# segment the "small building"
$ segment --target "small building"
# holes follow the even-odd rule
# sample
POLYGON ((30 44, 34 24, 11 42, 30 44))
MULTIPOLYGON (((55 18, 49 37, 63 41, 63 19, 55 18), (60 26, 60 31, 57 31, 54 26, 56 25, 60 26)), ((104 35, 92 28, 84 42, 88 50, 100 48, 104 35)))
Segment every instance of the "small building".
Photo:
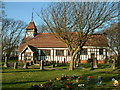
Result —
MULTIPOLYGON (((31 61, 39 61, 41 60, 54 61, 64 62, 63 61, 69 62, 71 58, 67 48, 65 44, 60 40, 56 38, 53 34, 49 33, 37 33, 37 29, 35 25, 34 21, 31 21, 26 28, 26 33, 24 38, 20 46, 19 47, 18 52, 19 50, 19 61, 22 61, 27 60, 28 62, 31 61)), ((81 63, 87 63, 89 59, 90 60, 92 55, 94 55, 97 59, 99 64, 100 63, 104 63, 104 61, 107 57, 108 55, 107 48, 108 50, 108 45, 106 37, 104 34, 93 34, 91 39, 88 40, 83 47, 83 48, 82 52, 77 54, 76 58, 79 59, 81 63)))

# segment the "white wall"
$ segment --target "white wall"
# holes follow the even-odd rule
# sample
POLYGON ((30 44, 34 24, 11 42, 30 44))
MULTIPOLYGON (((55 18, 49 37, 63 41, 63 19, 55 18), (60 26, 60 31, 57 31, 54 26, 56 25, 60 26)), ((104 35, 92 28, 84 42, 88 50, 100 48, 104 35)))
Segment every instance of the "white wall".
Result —
MULTIPOLYGON (((38 60, 45 60, 52 61, 50 60, 59 61, 57 60, 61 61, 64 61, 64 57, 66 61, 68 61, 72 58, 69 56, 67 56, 67 48, 38 48, 39 56, 38 55, 38 60), (49 56, 41 56, 41 51, 42 49, 46 50, 44 49, 48 50, 46 49, 51 50, 51 55, 49 56), (64 50, 64 56, 56 56, 56 50, 64 50)), ((104 48, 103 51, 103 55, 99 55, 99 49, 100 47, 93 47, 87 46, 89 47, 85 46, 82 48, 87 48, 87 54, 89 55, 80 55, 80 59, 83 60, 87 60, 91 58, 91 53, 94 53, 96 58, 98 59, 96 60, 104 60, 106 57, 106 47, 101 47, 103 48, 104 48)), ((19 55, 19 60, 21 60, 21 52, 19 55)), ((31 50, 29 49, 27 49, 26 52, 31 52, 31 50)), ((24 60, 24 54, 22 54, 22 60, 24 60)), ((33 61, 33 57, 31 58, 33 61)), ((33 55, 32 53, 31 56, 33 56, 33 55)), ((107 54, 109 54, 108 52, 107 54)))
MULTIPOLYGON (((46 60, 50 61, 51 60, 58 61, 56 60, 63 61, 64 61, 64 57, 66 61, 69 61, 71 59, 70 56, 67 56, 67 48, 37 48, 41 50, 44 49, 52 50, 51 51, 51 56, 42 56, 40 57, 45 59, 46 57, 46 60), (56 56, 56 50, 64 50, 64 56, 56 56)), ((104 49, 106 49, 104 46, 103 52, 104 50, 103 55, 99 55, 99 48, 101 47, 92 47, 88 46, 88 47, 85 46, 84 48, 87 48, 88 53, 88 55, 80 55, 80 59, 83 60, 87 60, 91 58, 91 53, 94 53, 96 58, 98 59, 96 60, 104 60, 106 56, 105 53, 106 55, 106 50, 104 49)), ((102 48, 103 48, 103 47, 102 46, 102 48)))

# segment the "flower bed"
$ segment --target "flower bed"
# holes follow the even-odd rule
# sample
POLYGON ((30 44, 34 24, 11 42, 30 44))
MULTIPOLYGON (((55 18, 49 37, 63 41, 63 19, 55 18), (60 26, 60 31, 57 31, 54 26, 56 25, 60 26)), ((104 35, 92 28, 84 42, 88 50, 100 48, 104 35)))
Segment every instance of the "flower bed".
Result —
POLYGON ((76 75, 70 76, 64 75, 61 77, 57 77, 53 80, 50 79, 47 83, 39 85, 35 86, 37 85, 35 85, 30 88, 37 88, 41 89, 39 88, 43 89, 41 88, 50 89, 56 88, 59 89, 63 89, 61 88, 66 89, 72 89, 87 88, 93 88, 92 85, 95 84, 97 85, 95 86, 98 86, 102 88, 104 87, 102 86, 106 85, 102 83, 102 79, 103 78, 99 77, 98 78, 95 82, 92 76, 82 77, 84 76, 74 76, 76 75), (97 81, 98 79, 98 83, 97 81))

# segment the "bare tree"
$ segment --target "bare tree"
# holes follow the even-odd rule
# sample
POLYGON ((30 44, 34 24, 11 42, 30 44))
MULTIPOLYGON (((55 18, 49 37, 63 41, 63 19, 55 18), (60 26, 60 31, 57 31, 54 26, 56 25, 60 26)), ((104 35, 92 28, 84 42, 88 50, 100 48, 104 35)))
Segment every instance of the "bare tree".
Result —
POLYGON ((119 15, 117 14, 118 8, 117 3, 107 2, 85 2, 69 3, 71 2, 65 3, 65 2, 63 3, 54 3, 46 9, 43 9, 41 12, 41 17, 47 26, 48 28, 55 36, 57 38, 64 42, 70 53, 70 55, 71 57, 69 70, 73 70, 74 68, 74 62, 76 55, 82 48, 85 44, 88 39, 89 39, 96 29, 100 28, 107 24, 107 22, 112 22, 110 21, 119 15))
POLYGON ((45 33, 49 31, 46 25, 42 24, 43 25, 40 24, 37 26, 38 28, 37 27, 38 33, 45 33))
POLYGON ((17 48, 20 43, 22 38, 22 33, 24 35, 25 30, 24 29, 26 25, 25 24, 23 21, 16 21, 12 19, 6 19, 6 18, 2 20, 2 30, 1 28, 2 34, 1 33, 2 43, 2 52, 3 56, 7 56, 7 60, 10 55, 11 53, 12 52, 17 48))
POLYGON ((113 63, 114 62, 113 64, 115 64, 116 61, 116 65, 112 65, 113 68, 115 69, 116 66, 119 70, 120 68, 120 31, 119 29, 120 25, 120 21, 119 23, 111 25, 111 26, 103 31, 101 32, 106 33, 108 40, 108 46, 109 44, 110 51, 112 58, 110 59, 114 58, 113 61, 114 59, 113 63))
MULTIPOLYGON (((5 9, 4 11, 5 8, 3 3, 2 2, 1 0, 0 3, 0 39, 1 39, 1 37, 2 31, 1 33, 2 25, 2 20, 5 16, 5 9)), ((0 60, 2 60, 2 41, 0 40, 0 60)))

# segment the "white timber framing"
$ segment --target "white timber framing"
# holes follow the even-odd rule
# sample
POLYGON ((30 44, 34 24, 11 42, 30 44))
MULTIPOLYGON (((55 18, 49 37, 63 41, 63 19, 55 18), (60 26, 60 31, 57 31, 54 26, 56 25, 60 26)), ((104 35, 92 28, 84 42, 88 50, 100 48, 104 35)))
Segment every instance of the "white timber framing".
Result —
MULTIPOLYGON (((38 57, 35 57, 39 60, 43 60, 52 61, 65 61, 63 60, 67 61, 70 61, 71 58, 70 57, 68 54, 68 49, 66 48, 36 48, 38 52, 38 57), (50 55, 44 56, 41 55, 41 51, 43 50, 50 50, 50 55), (63 53, 65 53, 61 56, 57 56, 56 54, 56 50, 63 50, 63 53)), ((85 46, 84 45, 83 50, 84 48, 87 49, 87 54, 85 55, 79 55, 81 61, 82 60, 86 60, 91 59, 91 54, 93 54, 94 52, 94 54, 98 61, 99 60, 103 60, 109 55, 108 50, 107 52, 108 47, 101 47, 89 46, 85 46), (100 55, 100 51, 98 50, 103 49, 103 53, 104 54, 100 55)), ((33 54, 34 52, 28 47, 30 46, 26 46, 23 50, 23 51, 19 53, 19 60, 24 60, 25 58, 25 53, 27 52, 31 52, 31 59, 33 62, 34 58, 33 54)))
MULTIPOLYGON (((41 56, 41 54, 39 54, 39 57, 42 59, 50 61, 64 61, 64 58, 67 62, 68 61, 71 59, 69 55, 68 57, 68 49, 66 48, 38 48, 36 49, 43 50, 50 50, 51 53, 50 56, 41 56), (62 56, 56 56, 56 50, 64 50, 64 55, 62 56)), ((107 47, 100 47, 88 46, 84 46, 83 49, 86 48, 87 50, 87 55, 80 55, 80 60, 87 60, 91 58, 91 54, 94 53, 96 58, 98 59, 96 60, 103 60, 107 57, 108 53, 107 51, 107 47), (100 55, 99 52, 100 49, 103 49, 103 55, 100 55)))

